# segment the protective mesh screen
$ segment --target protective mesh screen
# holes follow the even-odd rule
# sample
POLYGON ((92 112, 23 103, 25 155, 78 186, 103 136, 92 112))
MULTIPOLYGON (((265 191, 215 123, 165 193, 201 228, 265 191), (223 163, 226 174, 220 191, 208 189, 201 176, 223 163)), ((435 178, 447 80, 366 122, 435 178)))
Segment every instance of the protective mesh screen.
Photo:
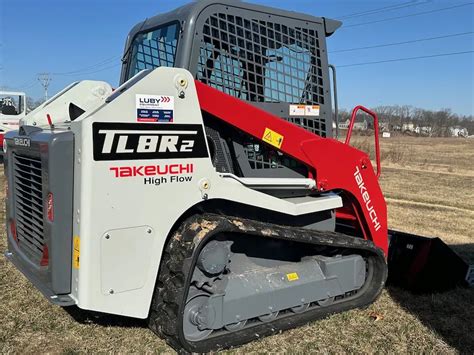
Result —
POLYGON ((302 175, 307 175, 307 168, 303 165, 295 160, 280 153, 273 149, 269 149, 264 145, 260 144, 257 142, 246 142, 246 144, 244 147, 244 151, 247 155, 248 161, 252 169, 273 169, 286 167, 298 171, 302 171, 302 175))
MULTIPOLYGON (((314 29, 294 27, 259 19, 250 19, 230 14, 218 13, 206 19, 203 29, 203 41, 200 50, 197 72, 197 78, 204 83, 233 96, 252 102, 315 105, 324 104, 323 73, 322 69, 319 33, 314 29)), ((282 117, 310 131, 325 136, 325 120, 318 117, 302 118, 290 116, 287 112, 282 117)))
POLYGON ((167 26, 161 27, 153 31, 137 35, 134 40, 132 46, 132 62, 129 68, 129 78, 141 71, 145 69, 153 69, 160 66, 174 67, 178 38, 179 28, 178 24, 173 24, 167 26))

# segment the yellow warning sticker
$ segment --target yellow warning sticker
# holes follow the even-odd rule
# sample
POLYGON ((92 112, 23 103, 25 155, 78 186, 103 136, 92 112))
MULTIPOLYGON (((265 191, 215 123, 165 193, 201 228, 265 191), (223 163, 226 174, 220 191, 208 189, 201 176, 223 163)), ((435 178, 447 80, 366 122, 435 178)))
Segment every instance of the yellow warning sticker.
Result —
POLYGON ((284 136, 268 128, 266 128, 262 138, 262 140, 271 145, 278 148, 281 148, 283 142, 284 136))
POLYGON ((292 273, 286 274, 286 276, 288 281, 295 281, 299 279, 299 277, 297 273, 295 272, 296 273, 292 273))
POLYGON ((73 262, 73 268, 78 269, 79 269, 80 261, 80 240, 79 236, 74 236, 73 239, 73 259, 72 264, 73 262))

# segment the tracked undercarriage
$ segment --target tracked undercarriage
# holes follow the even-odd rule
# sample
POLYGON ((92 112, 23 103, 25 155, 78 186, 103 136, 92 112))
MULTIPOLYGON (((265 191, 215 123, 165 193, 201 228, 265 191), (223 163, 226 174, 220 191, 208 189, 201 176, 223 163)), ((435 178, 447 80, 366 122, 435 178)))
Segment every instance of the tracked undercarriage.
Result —
POLYGON ((172 343, 177 349, 183 348, 191 352, 202 352, 239 345, 331 314, 367 305, 373 302, 383 288, 387 275, 387 270, 383 253, 370 242, 338 233, 292 228, 245 219, 208 214, 193 217, 184 222, 168 244, 155 292, 157 296, 152 308, 150 319, 151 328, 172 343))

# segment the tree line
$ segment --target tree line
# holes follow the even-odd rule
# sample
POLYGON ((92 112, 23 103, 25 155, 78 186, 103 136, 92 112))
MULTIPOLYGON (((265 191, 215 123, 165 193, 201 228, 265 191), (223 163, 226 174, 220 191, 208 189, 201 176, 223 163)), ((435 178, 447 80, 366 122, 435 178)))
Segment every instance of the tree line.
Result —
MULTIPOLYGON (((430 136, 440 137, 451 136, 450 128, 459 126, 467 129, 470 135, 474 134, 474 115, 459 115, 454 113, 449 109, 443 109, 436 111, 423 109, 405 105, 396 105, 394 106, 379 106, 372 108, 377 114, 382 125, 390 130, 399 130, 403 131, 403 127, 407 127, 410 123, 415 127, 425 128, 429 127, 430 136)), ((339 122, 343 122, 350 118, 351 112, 345 110, 339 112, 339 122)), ((365 114, 361 113, 357 115, 357 120, 363 121, 365 114)), ((368 119, 369 127, 373 127, 372 119, 368 119)))
MULTIPOLYGON (((411 124, 415 127, 430 127, 430 136, 439 137, 444 137, 452 135, 449 128, 459 126, 467 129, 470 135, 474 134, 474 115, 461 115, 454 113, 449 109, 443 109, 436 111, 423 109, 407 105, 385 105, 372 108, 377 114, 380 122, 390 131, 397 130, 403 131, 404 125, 411 124)), ((28 112, 40 105, 44 100, 35 100, 28 96, 27 101, 28 112)), ((339 113, 339 122, 343 122, 351 118, 351 112, 343 109, 339 113)), ((357 121, 363 121, 365 114, 359 113, 357 117, 357 121)), ((368 118, 368 127, 373 128, 372 118, 368 118)))

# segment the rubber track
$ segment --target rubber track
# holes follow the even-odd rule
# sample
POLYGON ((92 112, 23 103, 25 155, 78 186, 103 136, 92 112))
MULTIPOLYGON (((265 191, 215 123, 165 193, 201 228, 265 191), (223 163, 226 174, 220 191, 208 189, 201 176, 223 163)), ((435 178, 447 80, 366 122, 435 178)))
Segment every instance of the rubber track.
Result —
POLYGON ((369 241, 333 232, 325 232, 275 225, 247 219, 210 214, 192 216, 183 223, 172 236, 165 249, 150 311, 149 327, 179 353, 196 352, 208 352, 240 345, 280 331, 296 327, 331 314, 369 305, 377 298, 384 286, 387 275, 387 265, 382 251, 369 241), (372 283, 363 287, 363 291, 355 297, 349 297, 347 301, 334 304, 330 306, 311 309, 303 313, 280 318, 268 323, 262 323, 234 332, 210 337, 198 342, 188 342, 183 335, 182 318, 192 274, 197 257, 208 239, 221 232, 233 232, 328 246, 338 248, 346 248, 356 252, 367 258, 373 267, 372 283))

